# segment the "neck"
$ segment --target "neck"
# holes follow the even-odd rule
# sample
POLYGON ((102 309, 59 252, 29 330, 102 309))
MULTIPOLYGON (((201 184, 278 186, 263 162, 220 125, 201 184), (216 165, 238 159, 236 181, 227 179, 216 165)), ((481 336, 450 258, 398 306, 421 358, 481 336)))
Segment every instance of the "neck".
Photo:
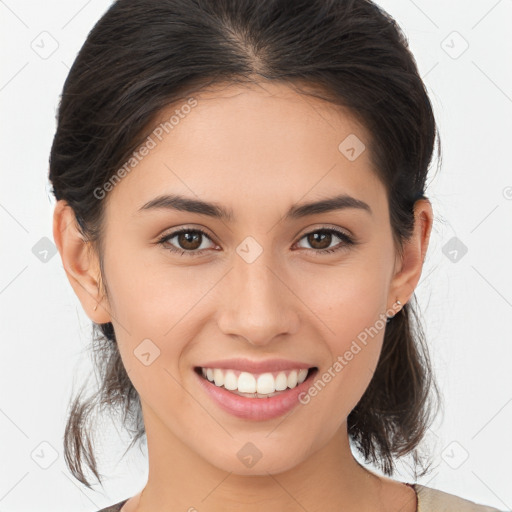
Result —
MULTIPOLYGON (((382 480, 378 475, 367 470, 355 460, 350 449, 345 422, 326 445, 296 463, 291 462, 290 469, 279 472, 273 472, 256 463, 252 468, 253 474, 239 474, 235 469, 244 467, 239 462, 232 471, 225 471, 213 465, 182 443, 146 408, 144 414, 148 447, 149 469, 148 481, 134 511, 141 512, 171 510, 180 510, 208 512, 255 512, 263 509, 267 512, 285 512, 342 509, 346 512, 365 510, 379 510, 379 503, 382 504, 382 480), (254 474, 255 470, 262 474, 254 474)), ((240 440, 235 443, 239 450, 246 442, 240 440)))

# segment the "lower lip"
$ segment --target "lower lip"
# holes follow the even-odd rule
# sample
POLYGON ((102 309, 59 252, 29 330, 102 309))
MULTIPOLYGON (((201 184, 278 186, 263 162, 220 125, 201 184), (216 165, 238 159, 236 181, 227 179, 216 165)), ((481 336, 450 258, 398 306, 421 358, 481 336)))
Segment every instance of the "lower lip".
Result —
POLYGON ((272 397, 266 398, 258 398, 244 397, 230 392, 223 387, 219 387, 214 384, 194 371, 198 378, 202 387, 218 406, 225 411, 239 418, 258 421, 269 420, 280 416, 287 413, 299 404, 299 395, 304 392, 309 388, 311 380, 318 371, 316 368, 310 371, 306 380, 294 388, 289 388, 272 397))

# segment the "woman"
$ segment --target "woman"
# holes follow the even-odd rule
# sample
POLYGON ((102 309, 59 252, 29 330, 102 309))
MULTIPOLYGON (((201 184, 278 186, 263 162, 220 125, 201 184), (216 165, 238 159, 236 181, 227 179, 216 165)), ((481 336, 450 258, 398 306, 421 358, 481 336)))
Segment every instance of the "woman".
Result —
POLYGON ((427 472, 418 447, 438 408, 438 392, 413 303, 428 245, 434 215, 424 187, 437 133, 432 107, 403 34, 392 18, 370 1, 118 0, 90 32, 64 85, 50 161, 50 177, 57 202, 54 215, 54 235, 69 281, 96 328, 97 363, 102 381, 97 393, 86 400, 76 397, 65 429, 65 456, 73 476, 89 487, 84 462, 101 483, 91 441, 94 428, 88 424, 95 405, 122 410, 124 426, 134 428, 133 441, 147 437, 150 476, 143 491, 103 510, 129 512, 175 510, 267 512, 309 510, 379 511, 494 510, 428 487, 397 481, 370 471, 355 460, 350 443, 388 476, 393 474, 395 457, 412 455, 418 475, 427 472))

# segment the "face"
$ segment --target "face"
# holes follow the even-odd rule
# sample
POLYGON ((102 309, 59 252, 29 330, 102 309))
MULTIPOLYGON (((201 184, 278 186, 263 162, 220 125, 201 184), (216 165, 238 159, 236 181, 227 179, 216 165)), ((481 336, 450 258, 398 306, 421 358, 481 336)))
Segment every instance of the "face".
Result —
POLYGON ((114 326, 123 363, 141 399, 147 434, 157 432, 221 469, 239 474, 263 474, 291 469, 328 443, 343 425, 370 382, 381 351, 385 320, 397 298, 405 302, 404 282, 395 281, 400 263, 393 243, 386 192, 372 168, 368 147, 369 135, 347 111, 294 91, 283 84, 245 87, 233 86, 193 95, 197 103, 190 109, 177 104, 162 112, 154 128, 180 110, 173 128, 154 132, 146 155, 116 184, 106 197, 104 279, 109 299, 101 304, 114 326), (195 369, 236 357, 257 362, 282 359, 299 363, 302 368, 316 368, 301 386, 301 397, 244 398, 224 390, 232 398, 214 398, 215 390, 195 369), (193 212, 164 205, 143 208, 151 201, 166 194, 211 203, 231 214, 225 217, 210 215, 214 209, 193 212), (354 198, 332 209, 296 210, 303 205, 339 196, 354 198), (254 468, 240 463, 240 449, 262 453, 254 468))

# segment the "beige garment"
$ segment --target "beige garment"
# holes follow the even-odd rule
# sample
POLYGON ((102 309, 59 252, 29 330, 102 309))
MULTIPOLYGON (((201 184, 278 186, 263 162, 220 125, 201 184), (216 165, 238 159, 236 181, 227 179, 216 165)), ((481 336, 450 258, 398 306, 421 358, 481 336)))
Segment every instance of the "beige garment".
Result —
MULTIPOLYGON (((418 507, 416 512, 505 512, 495 508, 477 504, 471 501, 462 498, 455 495, 419 484, 407 484, 414 488, 418 498, 418 507)), ((121 502, 101 510, 98 512, 119 512, 128 498, 121 502)))
POLYGON ((460 497, 443 491, 418 484, 413 484, 418 496, 418 507, 417 512, 505 512, 495 508, 478 504, 460 497))

